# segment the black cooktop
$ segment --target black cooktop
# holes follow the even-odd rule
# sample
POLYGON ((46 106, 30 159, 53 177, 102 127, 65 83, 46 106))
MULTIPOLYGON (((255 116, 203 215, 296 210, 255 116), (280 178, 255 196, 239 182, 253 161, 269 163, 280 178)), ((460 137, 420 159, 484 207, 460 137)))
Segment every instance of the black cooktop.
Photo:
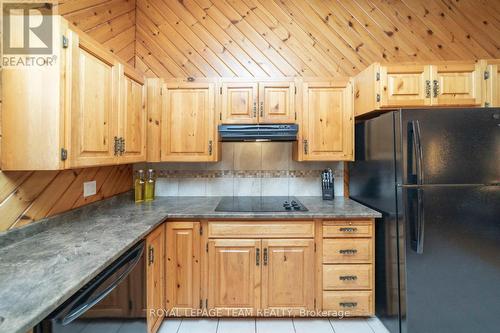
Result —
POLYGON ((282 212, 305 211, 309 210, 296 198, 292 196, 242 196, 238 197, 223 197, 214 211, 233 212, 282 212))

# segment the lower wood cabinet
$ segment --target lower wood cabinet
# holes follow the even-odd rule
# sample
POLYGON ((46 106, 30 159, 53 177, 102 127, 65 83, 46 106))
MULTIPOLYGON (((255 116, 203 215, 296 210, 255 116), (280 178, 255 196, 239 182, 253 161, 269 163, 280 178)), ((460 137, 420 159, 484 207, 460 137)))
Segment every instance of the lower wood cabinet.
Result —
MULTIPOLYGON (((222 221, 166 221, 166 276, 164 282, 166 286, 166 308, 172 316, 200 316, 207 311, 213 316, 262 316, 269 312, 279 316, 300 315, 305 311, 320 310, 330 311, 331 315, 370 316, 374 315, 374 235, 373 220, 283 221, 222 221)), ((151 235, 152 241, 157 239, 151 235)))
POLYGON ((146 294, 147 310, 146 314, 147 322, 147 327, 148 333, 156 332, 161 324, 165 314, 163 310, 165 307, 165 255, 165 225, 162 225, 158 227, 146 237, 147 262, 146 267, 146 294))
POLYGON ((223 311, 222 315, 230 316, 233 309, 241 309, 248 310, 254 313, 260 307, 261 269, 261 241, 254 239, 210 239, 208 243, 208 309, 219 309, 223 311))
POLYGON ((197 309, 201 307, 200 286, 200 222, 167 222, 166 227, 166 308, 171 314, 189 316, 192 309, 197 309))

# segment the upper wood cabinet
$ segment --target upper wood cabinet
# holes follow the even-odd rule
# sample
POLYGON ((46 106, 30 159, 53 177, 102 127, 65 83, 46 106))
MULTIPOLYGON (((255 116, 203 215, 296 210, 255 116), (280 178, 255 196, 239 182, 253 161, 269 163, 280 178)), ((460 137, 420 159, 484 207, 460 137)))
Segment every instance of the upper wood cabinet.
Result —
POLYGON ((118 116, 120 103, 119 99, 120 65, 114 57, 89 38, 85 38, 71 31, 69 37, 71 44, 71 104, 68 110, 69 126, 68 130, 70 134, 68 149, 69 167, 77 167, 112 164, 116 162, 116 137, 118 137, 118 116))
POLYGON ((246 83, 242 82, 234 83, 236 82, 223 82, 220 88, 221 102, 220 119, 222 123, 231 124, 243 123, 244 124, 258 123, 257 109, 258 100, 258 83, 254 82, 250 82, 246 83))
POLYGON ((302 84, 302 110, 301 115, 299 139, 294 150, 294 159, 302 161, 350 160, 354 159, 353 147, 354 145, 354 124, 352 102, 352 83, 348 80, 333 80, 329 81, 307 81, 302 84))
POLYGON ((123 163, 132 163, 146 161, 147 112, 146 111, 146 87, 144 77, 140 75, 133 69, 125 65, 123 74, 120 81, 121 88, 120 93, 120 99, 121 105, 119 115, 119 135, 121 148, 120 159, 123 163))
POLYGON ((422 106, 431 104, 431 97, 429 92, 430 86, 430 67, 422 65, 397 65, 395 66, 380 66, 379 70, 380 76, 381 91, 375 99, 380 100, 380 107, 422 106))
POLYGON ((267 124, 276 123, 293 123, 296 121, 295 100, 295 83, 291 80, 276 81, 272 80, 243 82, 238 80, 234 81, 222 80, 219 90, 221 105, 219 116, 220 122, 224 124, 246 124, 263 123, 267 124))
POLYGON ((451 61, 426 64, 383 64, 375 63, 371 65, 355 77, 354 84, 354 110, 357 117, 374 111, 378 111, 386 109, 437 106, 481 106, 484 98, 482 79, 484 69, 484 61, 451 61))
POLYGON ((162 111, 161 130, 161 161, 187 161, 191 162, 208 161, 216 161, 218 157, 218 151, 217 128, 215 118, 215 83, 210 82, 204 83, 192 83, 174 82, 165 84, 166 89, 165 106, 162 111))
POLYGON ((146 129, 145 91, 143 76, 128 66, 119 63, 117 57, 87 35, 74 27, 69 28, 67 21, 58 16, 54 16, 53 25, 53 40, 55 60, 43 66, 7 67, 2 70, 3 83, 2 88, 3 102, 2 113, 2 170, 52 170, 145 161, 146 129))
POLYGON ((189 315, 190 310, 199 308, 201 299, 200 290, 200 222, 168 222, 166 225, 166 235, 167 239, 166 246, 166 272, 167 276, 166 299, 166 307, 169 311, 174 310, 177 316, 185 315, 189 315))
POLYGON ((488 60, 486 63, 486 70, 484 75, 485 87, 485 106, 494 107, 500 107, 500 60, 488 60))
POLYGON ((476 63, 471 62, 469 63, 455 63, 435 65, 431 65, 432 91, 432 105, 441 106, 457 106, 461 105, 468 106, 481 106, 482 100, 482 95, 481 87, 482 83, 483 69, 480 62, 476 63))
POLYGON ((165 225, 163 224, 158 227, 146 237, 146 251, 147 255, 146 276, 146 296, 147 309, 146 313, 148 333, 153 333, 158 330, 164 317, 165 301, 165 225))

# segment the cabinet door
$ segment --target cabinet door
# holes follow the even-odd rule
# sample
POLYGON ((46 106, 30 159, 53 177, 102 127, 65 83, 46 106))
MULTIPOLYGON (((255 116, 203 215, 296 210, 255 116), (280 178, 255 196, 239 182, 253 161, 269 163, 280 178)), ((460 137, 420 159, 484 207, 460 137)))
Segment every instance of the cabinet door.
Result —
POLYGON ((163 110, 162 123, 161 155, 162 161, 183 161, 187 162, 206 161, 215 161, 217 153, 216 126, 214 114, 215 110, 214 89, 214 83, 183 83, 179 84, 167 84, 166 106, 163 110))
POLYGON ((452 106, 456 105, 465 106, 480 106, 482 99, 481 92, 482 76, 481 65, 472 62, 471 63, 457 64, 433 65, 432 68, 432 105, 443 106, 452 106))
POLYGON ((145 97, 146 88, 144 78, 126 67, 124 73, 121 78, 121 90, 120 121, 120 136, 122 143, 119 161, 121 163, 132 163, 146 161, 146 120, 145 97))
POLYGON ((70 167, 79 167, 112 164, 116 163, 115 148, 115 137, 117 133, 117 116, 119 105, 118 93, 119 83, 119 69, 118 62, 105 50, 95 42, 84 36, 77 36, 73 33, 72 44, 72 54, 71 89, 72 95, 70 113, 66 128, 70 134, 70 144, 68 154, 70 161, 70 167))
POLYGON ((325 82, 308 82, 304 83, 303 102, 303 112, 302 141, 299 147, 302 151, 302 159, 311 161, 318 160, 353 160, 354 129, 352 99, 352 86, 350 82, 339 85, 335 83, 325 82))
POLYGON ((260 240, 246 239, 213 239, 208 241, 208 309, 221 309, 224 315, 231 315, 231 309, 242 309, 251 311, 254 316, 260 305, 260 290, 261 274, 260 267, 261 263, 260 252, 260 240))
POLYGON ((295 106, 295 86, 294 82, 261 82, 259 85, 259 123, 294 123, 296 119, 295 106))
POLYGON ((146 311, 148 333, 153 333, 157 331, 164 317, 164 301, 165 297, 164 278, 164 270, 165 238, 164 225, 161 225, 148 235, 146 239, 147 262, 146 275, 147 313, 146 311))
POLYGON ((314 269, 315 265, 314 256, 314 242, 312 239, 308 240, 262 240, 263 261, 262 274, 262 309, 279 309, 300 311, 300 309, 308 309, 312 310, 314 307, 314 293, 315 289, 314 280, 314 269))
POLYGON ((236 83, 232 82, 224 82, 221 86, 221 112, 220 119, 222 124, 248 124, 257 123, 258 120, 257 115, 257 82, 247 83, 240 82, 236 83))
POLYGON ((177 315, 188 315, 191 309, 197 309, 200 305, 200 222, 167 222, 166 276, 167 280, 166 301, 166 306, 168 310, 174 309, 177 315))
POLYGON ((500 61, 497 63, 489 64, 487 68, 489 74, 489 78, 486 81, 485 104, 486 106, 493 107, 500 107, 500 61))
POLYGON ((381 86, 380 97, 380 107, 401 107, 422 106, 431 105, 430 66, 424 65, 395 65, 393 66, 380 66, 380 73, 381 86))

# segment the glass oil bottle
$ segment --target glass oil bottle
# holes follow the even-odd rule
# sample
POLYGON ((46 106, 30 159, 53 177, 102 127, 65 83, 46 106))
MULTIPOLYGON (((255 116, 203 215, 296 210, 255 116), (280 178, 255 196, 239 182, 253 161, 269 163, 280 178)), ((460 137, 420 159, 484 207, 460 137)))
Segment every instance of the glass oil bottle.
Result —
POLYGON ((135 201, 136 203, 143 202, 144 200, 145 186, 144 175, 144 171, 142 170, 138 170, 134 183, 135 197, 135 201))
POLYGON ((155 199, 155 182, 156 182, 153 169, 149 169, 147 179, 145 183, 145 201, 151 201, 155 199))

